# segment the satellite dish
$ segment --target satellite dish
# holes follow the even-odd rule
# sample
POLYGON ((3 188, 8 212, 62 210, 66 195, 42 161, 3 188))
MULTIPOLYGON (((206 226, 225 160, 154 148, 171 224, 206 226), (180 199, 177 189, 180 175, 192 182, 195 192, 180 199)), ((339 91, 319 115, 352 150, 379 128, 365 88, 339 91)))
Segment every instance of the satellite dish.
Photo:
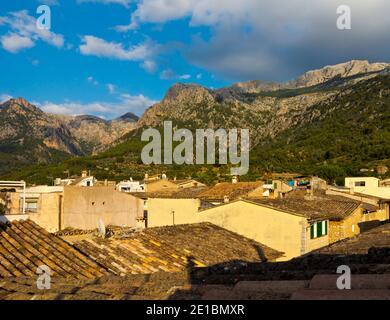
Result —
POLYGON ((106 228, 104 223, 102 219, 99 219, 98 224, 98 231, 100 235, 101 235, 103 239, 104 238, 106 237, 106 228))

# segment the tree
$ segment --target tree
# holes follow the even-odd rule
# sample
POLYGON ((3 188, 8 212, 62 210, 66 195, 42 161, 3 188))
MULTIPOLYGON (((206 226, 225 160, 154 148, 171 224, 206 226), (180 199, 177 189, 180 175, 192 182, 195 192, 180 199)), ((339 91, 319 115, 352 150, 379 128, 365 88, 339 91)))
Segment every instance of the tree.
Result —
POLYGON ((337 177, 338 178, 345 177, 345 172, 343 169, 336 165, 327 165, 329 164, 321 166, 318 170, 318 174, 321 178, 325 179, 328 183, 334 183, 337 177))

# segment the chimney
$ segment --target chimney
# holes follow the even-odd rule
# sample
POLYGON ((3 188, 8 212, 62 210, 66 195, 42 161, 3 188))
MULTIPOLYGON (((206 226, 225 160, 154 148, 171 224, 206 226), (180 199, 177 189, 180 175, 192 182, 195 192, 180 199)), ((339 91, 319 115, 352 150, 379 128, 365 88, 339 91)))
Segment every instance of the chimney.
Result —
POLYGON ((148 173, 145 173, 144 178, 145 181, 147 181, 149 177, 148 173))
POLYGON ((314 194, 312 189, 310 186, 310 189, 307 189, 307 192, 305 196, 304 197, 305 200, 310 201, 314 200, 314 194))
POLYGON ((238 180, 237 176, 233 176, 232 179, 232 183, 235 184, 239 181, 238 180))
POLYGON ((225 195, 224 198, 224 203, 229 203, 229 197, 225 195))
POLYGON ((88 175, 87 171, 85 170, 83 170, 81 176, 82 178, 86 178, 88 175))

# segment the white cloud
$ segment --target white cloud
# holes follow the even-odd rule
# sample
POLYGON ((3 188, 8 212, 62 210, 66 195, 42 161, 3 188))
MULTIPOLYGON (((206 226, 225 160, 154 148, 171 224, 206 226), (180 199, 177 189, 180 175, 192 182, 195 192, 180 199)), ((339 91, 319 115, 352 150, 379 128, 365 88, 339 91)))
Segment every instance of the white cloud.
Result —
POLYGON ((36 26, 36 18, 27 14, 27 10, 20 11, 12 12, 5 16, 0 16, 0 25, 7 25, 12 31, 8 32, 8 34, 2 36, 2 45, 4 49, 10 52, 15 53, 22 49, 34 47, 35 42, 40 40, 58 48, 63 47, 64 43, 64 38, 61 34, 57 34, 48 30, 38 29, 36 26))
POLYGON ((187 80, 191 78, 191 75, 187 74, 180 75, 176 74, 173 70, 169 69, 164 69, 160 74, 160 78, 163 80, 187 80))
POLYGON ((39 103, 35 102, 36 105, 46 112, 54 114, 69 115, 73 116, 76 115, 80 115, 93 114, 108 119, 116 118, 128 112, 132 112, 141 115, 144 110, 157 102, 141 94, 139 95, 123 94, 119 96, 118 101, 114 102, 99 102, 83 103, 77 102, 55 103, 47 101, 43 103, 39 103))
POLYGON ((33 41, 30 38, 19 35, 14 33, 10 33, 1 37, 1 44, 4 49, 12 53, 16 53, 24 49, 30 48, 34 46, 35 45, 33 41))
POLYGON ((98 85, 99 84, 97 80, 95 80, 93 76, 89 76, 87 79, 88 82, 94 84, 94 85, 98 85))
POLYGON ((191 75, 187 74, 182 74, 184 75, 180 75, 179 78, 180 79, 187 80, 191 78, 191 75))
POLYGON ((141 67, 149 73, 155 73, 157 70, 157 65, 154 61, 150 60, 145 60, 141 65, 141 67))
POLYGON ((59 1, 57 0, 38 0, 36 1, 40 4, 43 4, 51 6, 55 6, 59 5, 59 1))
POLYGON ((207 32, 204 39, 200 32, 191 45, 183 46, 186 58, 192 63, 224 77, 235 79, 243 79, 264 78, 268 79, 294 76, 309 68, 340 62, 350 59, 388 60, 390 45, 388 41, 388 31, 390 27, 390 20, 387 16, 390 11, 390 0, 343 0, 318 0, 314 2, 303 0, 275 0, 271 2, 267 0, 224 0, 222 5, 220 0, 138 0, 127 29, 137 28, 144 23, 162 24, 173 20, 188 19, 190 27, 201 26, 209 27, 211 32, 207 32), (336 10, 340 4, 350 5, 352 12, 352 30, 342 32, 336 28, 337 15, 336 10))
POLYGON ((0 94, 0 103, 3 103, 13 98, 11 95, 5 94, 0 94))
POLYGON ((116 86, 110 83, 106 85, 107 89, 110 94, 114 94, 116 90, 116 86))
POLYGON ((133 0, 77 0, 77 3, 81 4, 82 3, 92 3, 109 4, 117 4, 125 6, 127 9, 132 1, 133 0))
POLYGON ((143 60, 149 57, 155 53, 156 47, 152 42, 147 42, 130 47, 126 49, 122 43, 110 42, 100 38, 91 35, 87 35, 82 37, 82 43, 80 46, 80 52, 84 55, 90 55, 94 56, 111 58, 120 60, 137 61, 143 60))

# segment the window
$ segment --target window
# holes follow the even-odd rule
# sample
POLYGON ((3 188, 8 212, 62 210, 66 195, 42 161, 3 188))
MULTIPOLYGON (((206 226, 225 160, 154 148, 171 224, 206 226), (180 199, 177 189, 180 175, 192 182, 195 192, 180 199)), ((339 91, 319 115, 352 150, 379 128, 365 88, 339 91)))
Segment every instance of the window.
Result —
POLYGON ((326 221, 320 221, 322 222, 317 222, 310 225, 310 239, 313 239, 328 235, 328 222, 326 221))
POLYGON ((37 201, 28 201, 27 199, 26 204, 26 212, 31 212, 33 213, 38 211, 38 205, 37 201))
POLYGON ((364 181, 356 181, 355 183, 355 187, 365 187, 366 186, 366 182, 364 181))

